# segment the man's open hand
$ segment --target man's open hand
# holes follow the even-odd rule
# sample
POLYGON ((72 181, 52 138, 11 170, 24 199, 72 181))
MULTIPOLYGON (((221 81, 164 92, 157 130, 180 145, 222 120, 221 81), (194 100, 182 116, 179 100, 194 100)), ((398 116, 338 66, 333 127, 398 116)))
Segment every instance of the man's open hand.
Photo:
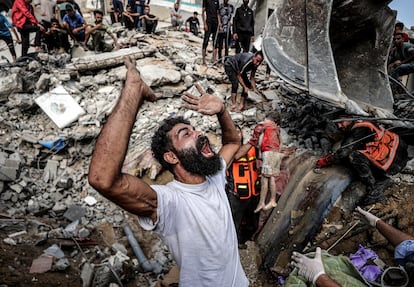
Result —
POLYGON ((195 86, 199 92, 200 92, 201 96, 197 96, 187 92, 183 93, 182 100, 185 102, 184 107, 188 109, 194 110, 206 115, 212 115, 217 114, 223 112, 225 108, 223 102, 220 98, 207 93, 203 91, 201 87, 196 83, 195 86))

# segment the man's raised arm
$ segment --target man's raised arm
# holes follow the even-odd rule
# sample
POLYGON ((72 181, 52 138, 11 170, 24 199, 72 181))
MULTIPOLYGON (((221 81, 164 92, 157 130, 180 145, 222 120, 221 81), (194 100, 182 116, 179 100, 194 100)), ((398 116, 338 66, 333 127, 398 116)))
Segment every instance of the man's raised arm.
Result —
POLYGON ((99 136, 91 161, 88 178, 90 185, 98 191, 104 196, 129 212, 142 216, 149 217, 155 222, 156 218, 157 197, 155 191, 141 179, 121 172, 122 166, 127 152, 129 140, 139 108, 144 100, 153 101, 157 99, 151 89, 143 82, 136 68, 135 59, 128 57, 124 59, 127 69, 126 80, 119 99, 112 113, 109 117, 99 136))

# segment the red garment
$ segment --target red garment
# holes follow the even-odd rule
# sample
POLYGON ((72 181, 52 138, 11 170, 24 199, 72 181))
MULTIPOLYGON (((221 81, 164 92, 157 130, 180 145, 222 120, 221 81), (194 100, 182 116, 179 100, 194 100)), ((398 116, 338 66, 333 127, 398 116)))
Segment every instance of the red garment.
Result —
POLYGON ((335 158, 333 154, 332 153, 328 153, 328 154, 321 158, 316 162, 316 168, 320 168, 329 166, 335 162, 335 158))
POLYGON ((26 3, 25 0, 15 0, 15 1, 12 7, 12 21, 14 25, 18 28, 22 29, 26 21, 34 25, 35 25, 39 24, 33 13, 33 9, 31 5, 26 3))
POLYGON ((403 32, 402 35, 403 33, 403 38, 404 42, 409 42, 409 35, 407 33, 403 32))
POLYGON ((281 143, 280 138, 280 129, 278 125, 272 121, 264 121, 263 124, 264 127, 263 138, 261 146, 261 150, 262 152, 271 151, 278 151, 281 143))
POLYGON ((265 120, 257 125, 254 130, 253 136, 249 141, 249 143, 256 147, 260 147, 261 152, 272 151, 279 151, 279 146, 281 145, 280 134, 280 127, 274 122, 270 120, 265 120))

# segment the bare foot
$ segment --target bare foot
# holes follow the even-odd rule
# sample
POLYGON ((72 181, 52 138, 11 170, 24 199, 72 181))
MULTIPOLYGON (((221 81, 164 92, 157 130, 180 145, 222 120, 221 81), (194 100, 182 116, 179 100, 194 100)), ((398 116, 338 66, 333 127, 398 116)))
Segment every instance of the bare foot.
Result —
POLYGON ((277 203, 275 202, 270 201, 270 202, 263 207, 263 210, 268 210, 273 208, 277 206, 277 203))
POLYGON ((232 104, 230 108, 231 111, 236 111, 236 104, 232 104))
POLYGON ((254 211, 254 213, 257 213, 263 209, 264 209, 265 205, 264 204, 260 204, 260 202, 257 207, 254 211))
POLYGON ((237 109, 238 112, 239 110, 239 112, 244 110, 244 105, 242 104, 241 103, 237 109))

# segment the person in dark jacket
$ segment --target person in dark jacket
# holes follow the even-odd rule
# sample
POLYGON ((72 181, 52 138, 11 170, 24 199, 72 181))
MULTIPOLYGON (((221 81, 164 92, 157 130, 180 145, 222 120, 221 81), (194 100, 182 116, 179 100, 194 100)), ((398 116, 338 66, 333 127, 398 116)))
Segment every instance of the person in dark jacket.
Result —
POLYGON ((206 59, 205 61, 207 48, 211 35, 213 39, 213 63, 217 62, 217 52, 216 48, 218 27, 222 24, 220 23, 219 10, 219 0, 203 0, 202 11, 202 18, 205 32, 202 47, 202 64, 205 65, 206 63, 206 59))
POLYGON ((189 17, 186 21, 185 24, 187 33, 189 31, 193 33, 194 35, 198 36, 200 29, 200 24, 198 18, 198 12, 196 11, 194 11, 193 16, 189 17))
POLYGON ((350 165, 357 174, 360 179, 366 186, 366 197, 361 204, 367 205, 378 202, 386 201, 383 191, 392 185, 393 181, 385 175, 399 173, 405 166, 408 160, 407 144, 397 134, 383 127, 368 121, 352 121, 345 118, 341 121, 337 122, 337 126, 344 134, 341 146, 335 153, 329 153, 317 161, 316 166, 318 168, 328 166, 338 161, 342 161, 350 165))
MULTIPOLYGON (((257 161, 256 148, 250 144, 246 143, 239 148, 226 172, 226 177, 227 181, 226 188, 227 195, 230 205, 238 239, 239 248, 243 249, 246 248, 245 242, 252 239, 258 227, 259 217, 259 213, 254 212, 259 200, 260 188, 260 183, 259 170, 257 161)), ((243 144, 243 133, 240 127, 236 126, 239 132, 241 139, 241 143, 243 144)))
POLYGON ((250 51, 250 45, 254 40, 254 27, 255 23, 254 18, 254 13, 252 9, 248 5, 250 0, 243 0, 243 4, 239 7, 236 10, 233 23, 234 27, 234 31, 233 38, 236 43, 236 53, 240 53, 242 49, 244 53, 250 51))
POLYGON ((260 94, 256 87, 255 80, 255 74, 258 67, 263 61, 263 55, 261 51, 257 51, 255 54, 251 53, 242 53, 226 58, 224 65, 224 69, 232 85, 231 90, 231 99, 232 103, 231 110, 234 111, 240 111, 244 109, 245 105, 245 100, 247 97, 249 89, 251 89, 258 94, 260 94), (237 105, 237 92, 239 83, 242 85, 243 89, 240 99, 239 105, 237 105), (248 76, 248 72, 250 72, 250 76, 248 76))

